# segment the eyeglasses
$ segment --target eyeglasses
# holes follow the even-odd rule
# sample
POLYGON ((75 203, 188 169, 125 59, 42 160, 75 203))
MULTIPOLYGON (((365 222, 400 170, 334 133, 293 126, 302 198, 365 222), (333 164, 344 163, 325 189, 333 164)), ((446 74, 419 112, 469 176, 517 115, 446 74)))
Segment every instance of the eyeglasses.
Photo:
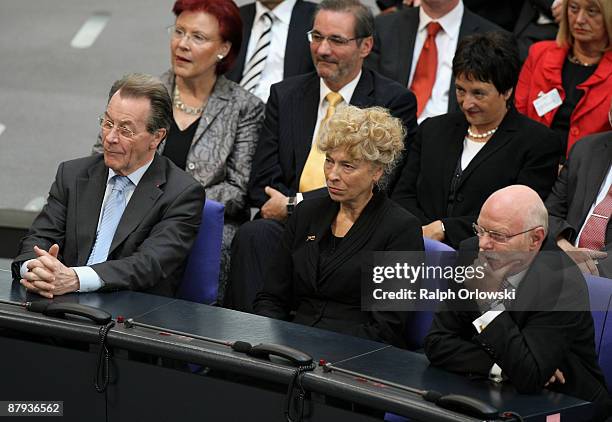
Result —
POLYGON ((307 32, 307 38, 310 43, 319 44, 326 40, 327 40, 330 46, 335 47, 342 47, 347 45, 350 41, 359 40, 368 36, 363 36, 351 38, 347 38, 339 36, 333 35, 329 36, 325 36, 313 30, 307 32))
POLYGON ((125 126, 120 126, 116 127, 115 123, 111 120, 103 116, 99 116, 99 123, 102 130, 106 132, 110 132, 115 126, 117 130, 118 134, 122 137, 126 139, 132 139, 136 134, 135 132, 125 126))
POLYGON ((527 230, 514 234, 506 234, 486 229, 476 223, 472 223, 472 227, 475 234, 479 237, 484 237, 487 233, 492 240, 497 243, 506 243, 512 238, 521 234, 529 232, 543 226, 537 226, 527 230))
POLYGON ((186 38, 186 42, 190 42, 195 45, 200 46, 204 45, 208 42, 216 41, 216 39, 210 38, 204 34, 199 32, 192 33, 188 33, 181 28, 175 26, 177 25, 170 25, 167 29, 170 36, 175 40, 181 40, 186 38))

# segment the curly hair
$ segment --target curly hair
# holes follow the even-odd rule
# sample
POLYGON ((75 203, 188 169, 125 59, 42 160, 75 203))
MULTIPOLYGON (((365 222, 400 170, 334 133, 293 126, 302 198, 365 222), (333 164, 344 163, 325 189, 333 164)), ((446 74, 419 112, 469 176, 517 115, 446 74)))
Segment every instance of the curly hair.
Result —
POLYGON ((392 116, 387 109, 380 107, 374 107, 362 109, 354 106, 347 105, 338 107, 334 114, 322 127, 317 142, 317 147, 324 153, 339 148, 345 148, 352 160, 363 160, 381 166, 386 174, 390 172, 398 160, 404 148, 404 138, 406 133, 401 120, 392 116))

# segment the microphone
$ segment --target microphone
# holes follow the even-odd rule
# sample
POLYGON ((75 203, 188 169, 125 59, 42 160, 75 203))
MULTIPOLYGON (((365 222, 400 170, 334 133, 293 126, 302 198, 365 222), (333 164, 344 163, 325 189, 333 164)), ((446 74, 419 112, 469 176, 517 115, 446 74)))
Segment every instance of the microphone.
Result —
POLYGON ((427 401, 431 402, 443 408, 467 415, 488 420, 491 419, 496 419, 500 416, 498 409, 480 400, 468 396, 452 394, 444 395, 434 390, 422 390, 415 388, 406 386, 346 369, 339 368, 322 359, 318 362, 324 372, 328 373, 334 371, 376 383, 388 386, 409 392, 420 396, 427 401))
POLYGON ((230 341, 212 338, 165 328, 142 323, 134 321, 132 318, 125 320, 118 316, 118 322, 124 324, 125 328, 139 327, 153 330, 161 333, 172 334, 184 337, 191 338, 230 347, 233 350, 240 353, 249 353, 253 347, 250 343, 243 341, 230 341))

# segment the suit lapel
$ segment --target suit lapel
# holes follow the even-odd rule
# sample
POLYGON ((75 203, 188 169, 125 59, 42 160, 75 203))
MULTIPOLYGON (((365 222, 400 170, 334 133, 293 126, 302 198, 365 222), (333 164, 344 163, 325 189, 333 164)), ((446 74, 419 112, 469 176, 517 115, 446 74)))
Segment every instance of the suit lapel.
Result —
MULTIPOLYGON (((586 190, 584 196, 584 200, 582 204, 582 211, 580 215, 585 216, 587 215, 591 207, 596 199, 604 179, 607 175, 612 158, 612 149, 607 140, 603 140, 603 142, 599 143, 593 150, 585 179, 592 182, 586 184, 586 190)), ((584 225, 584 219, 582 223, 584 225)))
MULTIPOLYGON (((199 141, 217 117, 220 112, 225 108, 231 96, 231 90, 230 85, 225 77, 219 76, 203 112, 192 142, 194 144, 199 141)), ((211 138, 211 141, 217 142, 222 142, 223 140, 217 137, 218 138, 211 138)))
POLYGON ((82 177, 77 180, 76 203, 80 205, 76 207, 76 217, 75 221, 79 222, 76 226, 77 242, 78 246, 77 251, 77 259, 78 265, 85 265, 93 247, 94 243, 103 200, 106 188, 108 176, 108 170, 102 159, 98 164, 91 168, 87 177, 82 177))
POLYGON ((453 178, 460 158, 463 150, 463 141, 467 130, 468 124, 466 120, 461 115, 457 114, 458 118, 447 137, 440 137, 440 150, 445 152, 439 155, 441 160, 443 160, 443 170, 441 176, 442 178, 440 186, 442 187, 443 191, 442 201, 436 201, 436 203, 443 204, 442 208, 436 211, 441 215, 447 214, 447 203, 450 192, 451 184, 453 178))
POLYGON ((457 188, 464 184, 469 177, 478 166, 487 160, 487 158, 511 141, 518 129, 516 119, 516 112, 514 109, 510 109, 496 132, 471 161, 463 172, 461 179, 457 188))
POLYGON ((408 85, 410 73, 412 65, 414 47, 419 24, 419 8, 407 8, 398 13, 402 13, 401 26, 411 29, 408 31, 404 31, 399 28, 397 28, 399 36, 399 57, 397 61, 396 78, 403 86, 407 87, 408 85))
POLYGON ((304 276, 310 283, 313 289, 317 292, 320 276, 319 278, 320 243, 323 237, 326 236, 333 221, 338 212, 339 208, 338 204, 330 200, 330 206, 325 209, 320 217, 312 220, 305 240, 306 246, 304 250, 306 263, 304 276))
POLYGON ((594 89, 597 90, 597 87, 608 79, 612 73, 612 54, 608 53, 603 56, 594 73, 585 81, 577 86, 578 89, 584 90, 584 94, 575 108, 575 114, 571 115, 571 120, 575 121, 588 114, 595 108, 605 101, 608 106, 610 97, 608 93, 598 96, 596 91, 589 95, 589 92, 594 89))
POLYGON ((289 48, 285 48, 284 67, 284 71, 283 75, 297 75, 299 72, 299 65, 302 59, 300 56, 302 53, 300 49, 295 48, 291 48, 291 46, 301 45, 306 36, 304 29, 307 28, 310 23, 306 14, 301 12, 302 4, 302 0, 297 0, 297 1, 292 10, 286 44, 289 48))
POLYGON ((242 39, 242 45, 235 62, 227 76, 229 78, 239 83, 242 77, 246 60, 246 55, 249 45, 250 38, 255 16, 255 3, 251 3, 240 8, 241 16, 243 24, 242 39))
MULTIPOLYGON (((299 185, 299 177, 303 169, 312 145, 312 141, 316 124, 318 112, 320 91, 319 78, 314 72, 311 78, 304 84, 302 94, 292 99, 293 109, 296 113, 292 113, 293 117, 292 126, 296 129, 292 133, 292 139, 295 143, 294 148, 296 168, 296 175, 299 185)), ((284 111, 280 110, 281 114, 284 111)))
POLYGON ((350 104, 360 108, 364 108, 368 107, 373 106, 375 102, 375 98, 372 96, 374 91, 374 85, 373 80, 372 71, 366 68, 362 68, 362 74, 356 86, 351 99, 350 104))
POLYGON ((110 247, 108 256, 111 256, 115 248, 123 242, 139 225, 150 211, 157 200, 164 192, 159 188, 164 185, 166 181, 166 164, 161 157, 155 155, 154 160, 143 176, 131 197, 125 209, 117 228, 110 247))
POLYGON ((385 204, 385 193, 379 191, 374 193, 374 195, 355 223, 350 229, 336 250, 327 261, 323 263, 320 269, 319 279, 318 283, 321 284, 338 268, 344 264, 350 258, 360 253, 364 246, 370 239, 373 233, 377 228, 380 221, 383 221, 385 212, 388 208, 385 204))

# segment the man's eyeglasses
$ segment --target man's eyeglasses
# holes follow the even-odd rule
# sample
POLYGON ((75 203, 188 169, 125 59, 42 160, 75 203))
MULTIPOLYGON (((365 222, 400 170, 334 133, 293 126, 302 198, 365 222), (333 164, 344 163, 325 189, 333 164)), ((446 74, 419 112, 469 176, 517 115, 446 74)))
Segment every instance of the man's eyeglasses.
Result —
POLYGON ((194 45, 201 46, 205 44, 214 40, 208 37, 204 34, 199 32, 188 33, 181 28, 172 25, 167 28, 169 34, 173 39, 177 40, 181 40, 186 38, 186 42, 191 41, 194 45))
POLYGON ((367 37, 365 36, 355 37, 351 38, 347 38, 335 35, 325 36, 313 30, 307 32, 307 38, 310 43, 319 44, 326 40, 327 40, 330 46, 335 47, 341 47, 345 46, 352 41, 361 39, 367 37))
MULTIPOLYGON (((103 116, 99 116, 99 123, 102 130, 106 132, 110 132, 115 127, 115 123, 111 120, 103 116)), ((125 126, 117 126, 116 128, 119 135, 126 139, 132 139, 136 134, 135 132, 125 126)))
POLYGON ((483 237, 487 233, 492 240, 497 243, 506 243, 512 238, 521 234, 527 233, 542 226, 537 226, 527 230, 518 233, 512 234, 506 234, 486 229, 476 223, 472 223, 472 227, 474 232, 478 237, 483 237))

